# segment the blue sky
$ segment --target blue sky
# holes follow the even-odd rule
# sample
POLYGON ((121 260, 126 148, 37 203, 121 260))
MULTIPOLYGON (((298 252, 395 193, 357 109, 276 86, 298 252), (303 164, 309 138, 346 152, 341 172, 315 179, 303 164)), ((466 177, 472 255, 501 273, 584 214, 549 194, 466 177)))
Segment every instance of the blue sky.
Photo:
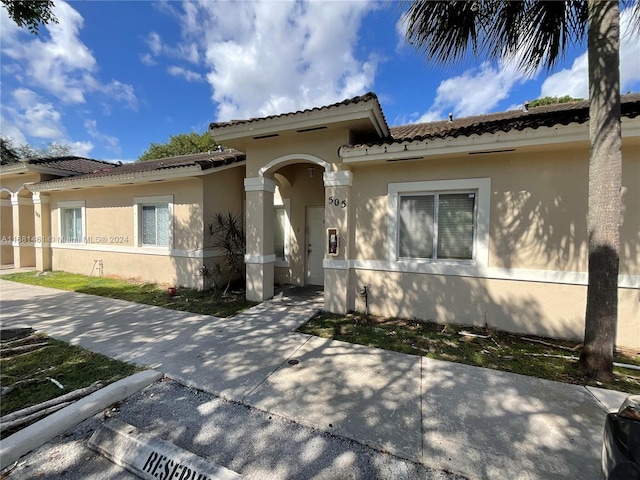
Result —
MULTIPOLYGON (((52 142, 71 145, 74 154, 108 160, 135 160, 153 142, 161 144, 177 133, 204 132, 210 122, 275 114, 330 104, 371 91, 377 92, 389 125, 444 119, 451 111, 457 117, 517 108, 523 101, 549 95, 587 98, 586 45, 573 46, 566 59, 551 72, 542 71, 525 78, 511 64, 473 60, 454 66, 427 65, 403 39, 399 5, 388 2, 346 1, 189 2, 99 1, 65 2, 54 0, 59 24, 42 27, 39 37, 15 26, 0 7, 1 88, 0 93, 0 135, 41 148, 52 142)), ((623 93, 640 91, 640 40, 626 28, 630 14, 622 12, 621 76, 623 93)))

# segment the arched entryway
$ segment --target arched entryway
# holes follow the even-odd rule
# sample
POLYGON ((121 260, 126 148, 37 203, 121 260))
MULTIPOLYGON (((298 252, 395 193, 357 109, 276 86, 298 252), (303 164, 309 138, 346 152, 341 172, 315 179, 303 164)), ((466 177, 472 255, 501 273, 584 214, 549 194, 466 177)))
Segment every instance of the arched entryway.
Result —
POLYGON ((318 157, 306 154, 291 154, 272 160, 259 170, 258 177, 245 179, 247 251, 245 256, 247 288, 247 297, 255 301, 260 301, 273 297, 274 284, 313 285, 324 285, 323 261, 324 257, 324 212, 325 194, 324 177, 332 165, 318 157))

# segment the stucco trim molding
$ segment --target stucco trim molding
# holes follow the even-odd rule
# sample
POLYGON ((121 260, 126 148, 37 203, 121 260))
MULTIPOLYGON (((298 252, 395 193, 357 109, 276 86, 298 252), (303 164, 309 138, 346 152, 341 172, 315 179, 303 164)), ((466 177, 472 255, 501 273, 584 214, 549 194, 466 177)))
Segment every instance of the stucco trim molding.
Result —
POLYGON ((347 270, 354 267, 350 264, 354 261, 345 260, 325 259, 323 261, 323 268, 327 269, 338 270, 347 270))
POLYGON ((276 185, 275 181, 269 178, 263 177, 257 177, 245 178, 244 181, 245 192, 258 191, 265 191, 273 193, 275 192, 276 185))
POLYGON ((62 250, 75 250, 97 252, 125 254, 146 255, 176 257, 200 259, 222 257, 224 253, 218 250, 198 250, 168 249, 160 247, 139 247, 101 244, 79 243, 66 243, 52 242, 51 244, 42 244, 51 248, 62 250))
POLYGON ((259 264, 276 263, 276 254, 264 255, 257 255, 245 254, 244 259, 245 263, 252 264, 259 264))
POLYGON ((342 171, 334 171, 336 172, 327 171, 323 174, 323 178, 325 187, 332 186, 352 186, 353 180, 353 172, 346 170, 342 171))
POLYGON ((39 192, 34 192, 32 197, 34 205, 43 204, 48 204, 50 203, 50 199, 49 195, 43 195, 39 192))
POLYGON ((289 154, 272 160, 259 170, 259 177, 261 178, 280 167, 296 163, 309 162, 317 165, 323 168, 325 172, 325 174, 331 170, 331 164, 314 155, 300 153, 298 154, 289 154))
POLYGON ((31 206, 33 205, 33 201, 31 197, 23 197, 19 196, 19 192, 17 193, 12 193, 11 196, 11 205, 14 206, 22 205, 23 206, 31 206))
MULTIPOLYGON (((20 248, 27 247, 35 247, 35 242, 26 242, 16 241, 12 241, 11 244, 12 247, 16 247, 20 248)), ((25 238, 28 238, 30 239, 33 238, 29 236, 25 238)))
MULTIPOLYGON (((348 262, 350 268, 357 270, 422 274, 467 277, 487 279, 557 284, 577 285, 586 286, 588 282, 588 273, 584 272, 531 269, 515 269, 495 267, 484 267, 473 265, 450 264, 435 262, 428 263, 417 261, 349 260, 344 262, 348 262)), ((620 274, 617 285, 621 288, 640 289, 640 275, 620 274)))

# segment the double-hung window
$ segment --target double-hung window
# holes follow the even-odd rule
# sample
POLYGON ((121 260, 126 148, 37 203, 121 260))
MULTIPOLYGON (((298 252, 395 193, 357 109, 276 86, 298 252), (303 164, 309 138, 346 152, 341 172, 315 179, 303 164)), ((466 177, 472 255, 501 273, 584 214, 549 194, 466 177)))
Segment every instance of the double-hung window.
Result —
POLYGON ((137 219, 136 222, 137 245, 144 247, 162 247, 171 248, 172 244, 172 230, 173 226, 172 217, 172 196, 164 196, 160 197, 143 197, 134 199, 137 219))
POLYGON ((394 183, 389 184, 388 199, 388 231, 387 242, 388 260, 411 263, 406 265, 416 265, 421 261, 433 263, 470 263, 480 266, 487 266, 488 260, 489 228, 489 213, 491 182, 488 178, 394 183))
POLYGON ((58 204, 59 212, 59 230, 60 243, 84 243, 84 224, 84 202, 61 202, 58 204))

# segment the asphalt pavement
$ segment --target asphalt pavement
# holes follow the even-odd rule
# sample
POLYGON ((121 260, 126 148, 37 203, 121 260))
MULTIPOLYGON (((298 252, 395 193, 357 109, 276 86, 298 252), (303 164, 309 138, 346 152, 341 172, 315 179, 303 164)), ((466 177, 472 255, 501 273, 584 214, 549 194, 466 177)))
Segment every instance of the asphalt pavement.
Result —
MULTIPOLYGON (((167 401, 164 383, 155 384, 123 403, 133 410, 141 408, 152 417, 130 423, 196 450, 226 467, 253 478, 434 478, 447 472, 472 478, 511 479, 600 478, 600 451, 605 412, 618 407, 626 394, 555 382, 318 338, 294 332, 296 328, 322 308, 322 293, 305 291, 264 303, 230 319, 220 319, 76 293, 31 286, 0 280, 0 319, 4 325, 26 324, 55 337, 122 360, 151 367, 177 382, 175 389, 208 396, 206 401, 177 411, 152 414, 151 404, 171 408, 181 403, 173 397, 167 401), (232 405, 256 415, 252 428, 224 428, 226 444, 239 446, 261 437, 265 445, 249 454, 238 450, 217 455, 209 425, 216 425, 214 404, 232 405), (283 433, 282 437, 302 439, 280 451, 275 448, 282 440, 269 438, 266 418, 275 419, 306 433, 283 433), (346 443, 333 454, 323 455, 327 439, 346 443), (368 463, 350 450, 355 444, 365 449, 363 454, 379 458, 368 463), (302 465, 314 465, 316 456, 330 460, 331 468, 319 461, 307 471, 302 465)), ((55 446, 51 442, 27 458, 32 460, 55 446)))

